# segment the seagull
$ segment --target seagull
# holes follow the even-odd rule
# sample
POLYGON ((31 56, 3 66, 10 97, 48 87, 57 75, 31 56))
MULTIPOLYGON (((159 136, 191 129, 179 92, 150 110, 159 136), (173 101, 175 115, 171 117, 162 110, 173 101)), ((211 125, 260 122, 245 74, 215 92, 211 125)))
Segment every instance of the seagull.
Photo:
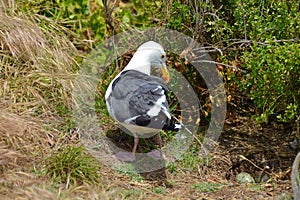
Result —
POLYGON ((163 156, 161 151, 162 143, 159 131, 164 130, 178 131, 182 126, 171 122, 171 115, 167 99, 169 75, 166 64, 166 53, 161 45, 153 41, 148 41, 140 46, 135 53, 128 64, 110 83, 106 91, 105 97, 107 109, 111 117, 120 124, 123 129, 127 130, 134 138, 134 144, 131 152, 123 151, 117 153, 113 156, 122 161, 131 162, 135 160, 135 155, 140 137, 149 137, 158 134, 158 141, 160 149, 159 155, 149 152, 149 156, 160 160, 163 156), (154 75, 152 75, 152 72, 159 72, 154 75))

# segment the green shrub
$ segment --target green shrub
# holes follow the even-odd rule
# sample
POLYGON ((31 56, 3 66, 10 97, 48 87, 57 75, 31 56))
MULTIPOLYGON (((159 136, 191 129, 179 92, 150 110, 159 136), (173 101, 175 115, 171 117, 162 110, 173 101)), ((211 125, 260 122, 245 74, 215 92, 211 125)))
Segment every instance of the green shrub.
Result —
POLYGON ((78 1, 67 0, 59 1, 61 0, 56 0, 54 5, 50 12, 53 13, 53 16, 56 20, 67 21, 69 26, 71 25, 73 31, 88 39, 98 40, 102 40, 107 34, 107 30, 105 18, 104 7, 102 1, 92 0, 94 1, 86 0, 76 0, 78 1))
MULTIPOLYGON (((229 1, 222 4, 215 0, 215 6, 218 7, 222 6, 219 17, 224 19, 227 23, 231 25, 231 29, 224 34, 222 34, 222 38, 231 38, 233 40, 225 41, 225 46, 230 45, 236 51, 231 51, 225 52, 222 58, 222 62, 233 62, 230 60, 241 57, 242 67, 246 69, 249 73, 245 81, 238 82, 240 87, 249 91, 249 97, 253 100, 257 110, 257 115, 256 119, 261 122, 267 121, 271 114, 275 114, 281 121, 290 122, 299 119, 300 80, 299 75, 299 43, 298 39, 300 36, 300 14, 298 11, 300 5, 298 1, 285 1, 281 0, 277 1, 262 1, 252 0, 246 1, 239 0, 235 1, 229 1), (233 34, 229 36, 225 34, 233 34)), ((237 81, 231 76, 227 74, 231 81, 237 81)))
POLYGON ((17 4, 15 12, 20 13, 27 13, 30 15, 44 16, 56 23, 62 25, 66 29, 61 31, 75 32, 69 36, 70 38, 80 49, 87 50, 85 43, 91 44, 96 41, 101 41, 104 37, 108 35, 107 29, 107 25, 105 19, 105 15, 104 8, 103 4, 101 0, 79 0, 75 1, 69 0, 63 0, 45 1, 41 0, 35 1, 29 1, 19 0, 17 4))
POLYGON ((251 0, 247 1, 237 0, 233 5, 234 13, 233 13, 235 21, 234 26, 235 32, 239 32, 239 36, 244 36, 245 39, 250 39, 256 41, 262 41, 278 39, 286 39, 299 37, 300 24, 299 23, 300 18, 299 7, 299 2, 291 0, 292 1, 286 1, 282 0, 276 1, 263 1, 251 0))
POLYGON ((193 16, 193 12, 190 6, 185 4, 180 3, 179 1, 175 1, 172 6, 170 10, 170 18, 168 22, 168 24, 169 28, 174 29, 181 32, 187 32, 187 28, 191 26, 191 24, 195 22, 196 16, 193 16))
POLYGON ((142 1, 138 0, 132 0, 125 3, 121 3, 114 9, 113 13, 112 13, 115 24, 114 24, 117 30, 116 29, 117 32, 122 31, 124 31, 128 29, 137 28, 143 28, 151 26, 154 26, 158 24, 161 25, 163 17, 164 12, 162 10, 164 7, 164 3, 160 1, 156 1, 146 0, 142 1))
POLYGON ((259 110, 260 115, 257 119, 260 121, 267 121, 269 115, 276 113, 281 121, 292 121, 297 119, 300 115, 299 111, 300 101, 300 76, 299 72, 300 68, 300 61, 299 57, 300 53, 300 45, 296 43, 294 44, 289 44, 261 46, 255 45, 252 47, 250 52, 246 52, 243 56, 243 61, 249 71, 252 71, 246 81, 245 88, 250 89, 250 96, 253 100, 259 110))

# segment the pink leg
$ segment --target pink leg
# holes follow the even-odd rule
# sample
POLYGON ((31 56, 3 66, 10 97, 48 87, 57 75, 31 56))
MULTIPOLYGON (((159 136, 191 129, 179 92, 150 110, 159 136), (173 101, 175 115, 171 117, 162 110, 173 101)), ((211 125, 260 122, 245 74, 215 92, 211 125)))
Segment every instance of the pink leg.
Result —
POLYGON ((163 156, 162 151, 162 141, 160 133, 158 133, 158 142, 160 150, 160 156, 162 157, 163 156))
POLYGON ((148 155, 148 156, 156 160, 160 160, 164 159, 164 157, 162 151, 162 140, 159 132, 158 134, 158 138, 157 138, 160 150, 154 150, 146 154, 148 155))
POLYGON ((119 160, 126 162, 133 162, 135 159, 135 155, 137 148, 139 140, 138 136, 136 135, 134 135, 134 145, 132 149, 132 152, 122 151, 118 152, 113 156, 119 160))
POLYGON ((136 152, 136 151, 138 144, 139 140, 138 136, 134 135, 134 145, 132 149, 132 153, 135 154, 136 152))

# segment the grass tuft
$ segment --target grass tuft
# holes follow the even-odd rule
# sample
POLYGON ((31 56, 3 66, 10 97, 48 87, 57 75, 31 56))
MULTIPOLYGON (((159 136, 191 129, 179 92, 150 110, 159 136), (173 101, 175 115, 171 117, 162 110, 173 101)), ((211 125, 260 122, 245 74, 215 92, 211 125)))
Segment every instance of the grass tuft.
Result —
POLYGON ((53 153, 46 161, 46 174, 50 175, 54 182, 66 184, 66 189, 72 184, 76 185, 77 184, 81 184, 85 182, 94 184, 98 182, 99 176, 97 172, 99 170, 98 163, 93 157, 86 153, 84 148, 82 146, 76 147, 68 146, 59 151, 53 153))

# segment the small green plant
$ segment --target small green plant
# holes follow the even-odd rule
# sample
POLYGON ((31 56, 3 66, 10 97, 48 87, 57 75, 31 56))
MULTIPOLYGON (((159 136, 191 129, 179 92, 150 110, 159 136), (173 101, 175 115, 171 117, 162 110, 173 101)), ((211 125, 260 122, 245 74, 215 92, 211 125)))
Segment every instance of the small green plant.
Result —
POLYGON ((197 147, 192 147, 188 152, 184 154, 182 159, 179 163, 181 167, 187 170, 193 170, 197 169, 199 165, 204 165, 208 164, 206 162, 207 160, 208 159, 199 157, 198 152, 199 151, 197 147))
POLYGON ((168 171, 173 174, 177 174, 178 173, 177 168, 175 163, 169 163, 167 166, 168 171))
POLYGON ((222 186, 223 185, 219 183, 203 182, 198 182, 200 183, 196 183, 192 185, 192 188, 198 190, 202 192, 214 192, 220 190, 222 186))
POLYGON ((124 174, 130 177, 132 179, 130 180, 140 181, 144 178, 139 174, 136 171, 136 167, 133 165, 129 163, 125 163, 127 164, 123 164, 119 166, 118 166, 116 170, 118 170, 120 174, 124 174))
POLYGON ((264 189, 263 185, 258 183, 253 183, 255 184, 252 184, 249 186, 251 190, 258 191, 263 191, 264 189))
POLYGON ((205 157, 200 157, 198 154, 199 150, 197 146, 193 146, 195 147, 191 147, 186 153, 182 155, 181 159, 177 162, 168 164, 167 169, 172 173, 177 173, 177 168, 179 168, 183 169, 187 171, 189 170, 190 171, 197 170, 199 166, 203 165, 207 165, 210 159, 205 157))
POLYGON ((162 194, 164 193, 164 187, 158 186, 160 187, 153 187, 151 190, 153 193, 162 194))
POLYGON ((133 188, 135 189, 128 189, 126 190, 122 189, 121 192, 123 198, 121 199, 132 199, 137 198, 135 199, 140 199, 143 194, 144 190, 137 188, 133 188))
POLYGON ((75 184, 84 182, 91 183, 96 183, 99 177, 97 172, 98 170, 98 164, 95 159, 85 152, 85 150, 82 146, 76 147, 69 146, 64 148, 60 151, 58 151, 51 155, 46 161, 46 173, 51 177, 54 182, 65 183, 67 188, 71 184, 75 184))

